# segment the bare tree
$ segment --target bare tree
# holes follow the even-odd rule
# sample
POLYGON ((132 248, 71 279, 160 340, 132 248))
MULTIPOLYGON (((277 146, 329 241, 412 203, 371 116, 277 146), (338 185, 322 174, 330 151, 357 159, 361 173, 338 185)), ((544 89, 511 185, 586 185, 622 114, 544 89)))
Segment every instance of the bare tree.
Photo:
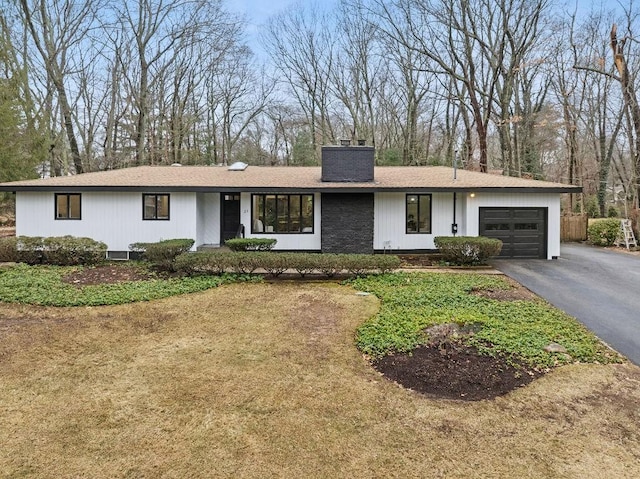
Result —
MULTIPOLYGON (((225 39, 229 31, 234 29, 237 21, 223 10, 220 1, 190 0, 175 0, 168 2, 156 0, 137 0, 133 2, 125 2, 117 8, 117 21, 120 25, 118 29, 131 37, 127 41, 135 47, 136 68, 129 72, 136 77, 129 82, 135 87, 132 91, 135 108, 136 121, 133 140, 136 148, 135 165, 148 163, 147 152, 149 145, 148 129, 153 103, 159 99, 151 96, 153 92, 159 93, 157 82, 161 81, 167 84, 165 76, 174 58, 182 48, 186 48, 194 42, 204 41, 204 35, 211 35, 216 39, 225 39)), ((227 41, 220 41, 223 47, 227 46, 227 41)))
POLYGON ((232 52, 222 65, 221 71, 212 79, 217 94, 212 105, 213 114, 217 117, 217 124, 220 129, 222 142, 220 146, 222 164, 227 164, 232 155, 232 150, 242 135, 259 114, 264 111, 274 85, 266 79, 266 75, 256 75, 252 69, 249 60, 249 51, 245 48, 240 48, 232 52))
POLYGON ((284 76, 291 92, 307 118, 311 131, 311 139, 317 161, 319 159, 320 146, 336 141, 330 114, 330 94, 329 81, 333 67, 333 41, 328 20, 322 14, 316 4, 306 9, 300 2, 296 7, 275 16, 268 21, 264 38, 265 45, 276 67, 284 76))
MULTIPOLYGON (((619 41, 617 34, 617 25, 613 24, 610 34, 610 46, 613 54, 614 64, 619 75, 617 78, 620 84, 622 91, 622 97, 633 128, 629 131, 630 136, 629 143, 636 181, 640 178, 640 107, 635 86, 635 78, 630 71, 625 54, 625 46, 632 37, 626 36, 619 41)), ((636 187, 636 203, 640 197, 640 181, 636 187)))
POLYGON ((37 51, 41 57, 48 80, 53 87, 55 92, 68 142, 75 172, 82 173, 84 169, 74 126, 72 105, 69 101, 66 82, 70 67, 69 62, 74 60, 70 57, 70 49, 75 46, 86 37, 95 19, 95 13, 101 6, 97 0, 93 1, 77 2, 70 0, 20 0, 19 4, 26 28, 37 51))
POLYGON ((347 113, 344 117, 346 134, 354 140, 365 139, 373 146, 377 146, 377 111, 380 106, 376 101, 381 92, 386 76, 380 73, 386 69, 386 57, 383 53, 377 27, 371 20, 362 0, 341 0, 338 9, 337 41, 339 46, 334 50, 333 69, 331 73, 333 93, 344 107, 347 113))

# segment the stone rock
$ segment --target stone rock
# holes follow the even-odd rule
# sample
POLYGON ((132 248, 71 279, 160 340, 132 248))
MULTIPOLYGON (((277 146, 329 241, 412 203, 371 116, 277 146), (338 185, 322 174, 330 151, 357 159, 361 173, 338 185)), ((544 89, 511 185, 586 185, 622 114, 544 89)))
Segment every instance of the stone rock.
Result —
POLYGON ((543 348, 545 352, 554 353, 567 353, 567 349, 563 346, 557 343, 552 342, 543 348))

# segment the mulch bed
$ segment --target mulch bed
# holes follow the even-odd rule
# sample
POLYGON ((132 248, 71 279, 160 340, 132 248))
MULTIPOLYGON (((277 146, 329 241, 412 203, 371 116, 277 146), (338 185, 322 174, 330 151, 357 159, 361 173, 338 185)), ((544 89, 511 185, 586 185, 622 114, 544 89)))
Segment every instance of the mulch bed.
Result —
POLYGON ((70 284, 81 286, 88 285, 111 284, 122 282, 147 280, 153 278, 154 274, 140 267, 120 264, 109 265, 83 268, 64 277, 63 281, 70 284))
POLYGON ((397 354, 386 356, 373 362, 373 367, 386 377, 409 389, 434 397, 470 401, 494 398, 526 385, 542 374, 522 364, 515 363, 517 367, 500 358, 494 358, 480 355, 476 349, 457 342, 450 342, 442 345, 421 346, 407 354, 397 354))

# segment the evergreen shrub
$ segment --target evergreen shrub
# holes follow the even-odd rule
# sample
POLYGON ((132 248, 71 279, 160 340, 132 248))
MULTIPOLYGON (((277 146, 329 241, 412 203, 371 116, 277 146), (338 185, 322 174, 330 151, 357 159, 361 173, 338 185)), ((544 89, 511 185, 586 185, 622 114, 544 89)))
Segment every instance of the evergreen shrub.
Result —
POLYGON ((486 264, 489 259, 498 255, 502 248, 502 241, 497 239, 484 237, 456 236, 440 236, 434 238, 434 242, 439 251, 442 255, 444 261, 453 264, 466 266, 486 264))

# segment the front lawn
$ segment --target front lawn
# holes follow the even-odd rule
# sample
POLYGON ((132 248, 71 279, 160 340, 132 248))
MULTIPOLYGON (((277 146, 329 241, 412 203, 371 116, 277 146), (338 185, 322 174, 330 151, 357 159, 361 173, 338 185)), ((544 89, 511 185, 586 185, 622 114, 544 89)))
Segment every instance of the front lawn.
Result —
MULTIPOLYGON (((0 303, 0 476, 11 478, 64 478, 275 477, 356 478, 387 477, 504 477, 535 478, 636 477, 640 445, 640 369, 630 364, 610 365, 574 364, 557 368, 524 388, 491 401, 468 402, 436 400, 402 388, 373 371, 353 344, 355 330, 378 311, 379 301, 372 296, 359 296, 351 287, 328 283, 286 282, 223 285, 203 292, 117 306, 62 308, 0 303)), ((452 283, 450 296, 462 306, 466 293, 458 281, 471 285, 485 279, 462 278, 452 283)), ((441 280, 399 275, 398 280, 434 285, 441 280)), ((382 289, 388 278, 369 279, 382 289)))

